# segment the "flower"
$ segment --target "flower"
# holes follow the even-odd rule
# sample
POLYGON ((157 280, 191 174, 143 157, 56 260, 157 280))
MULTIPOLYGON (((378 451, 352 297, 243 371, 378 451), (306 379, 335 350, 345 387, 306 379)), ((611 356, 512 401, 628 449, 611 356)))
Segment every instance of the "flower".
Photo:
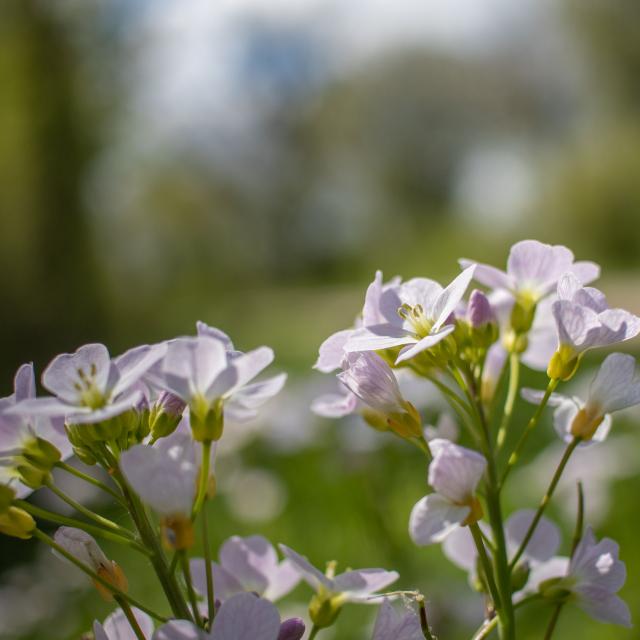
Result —
POLYGON ((478 289, 474 289, 470 295, 466 310, 466 319, 469 325, 474 328, 481 328, 487 324, 495 321, 496 317, 490 302, 486 295, 478 289))
MULTIPOLYGON (((290 560, 279 561, 274 547, 262 536, 255 535, 245 538, 234 536, 225 541, 219 551, 219 564, 212 562, 216 598, 223 602, 233 595, 243 592, 252 592, 270 601, 276 601, 290 592, 300 582, 300 575, 290 560)), ((204 559, 195 559, 190 562, 194 587, 201 593, 206 593, 206 567, 204 559)))
POLYGON ((566 380, 570 378, 577 368, 581 356, 589 349, 615 344, 635 337, 640 331, 640 318, 622 309, 610 309, 604 294, 595 288, 582 286, 580 281, 573 274, 565 274, 558 283, 558 300, 552 304, 552 312, 557 326, 558 345, 549 365, 548 374, 550 378, 566 380))
MULTIPOLYGON (((640 404, 640 381, 635 372, 635 360, 631 355, 612 353, 605 359, 591 383, 586 401, 574 396, 571 397, 556 393, 552 394, 549 399, 549 404, 556 407, 554 414, 554 427, 562 439, 569 443, 574 437, 580 437, 584 444, 591 442, 599 442, 605 439, 611 427, 611 413, 640 404)), ((533 403, 539 403, 544 396, 543 392, 523 388, 522 397, 533 403)))
POLYGON ((154 640, 279 640, 281 628, 280 617, 278 611, 272 603, 249 593, 242 593, 234 596, 223 603, 215 617, 212 628, 209 633, 197 628, 193 623, 183 620, 172 621, 159 628, 153 636, 154 640))
MULTIPOLYGON (((394 320, 397 316, 397 310, 401 304, 396 291, 400 281, 397 277, 387 283, 383 283, 383 276, 381 271, 377 271, 373 281, 369 286, 366 293, 364 305, 361 314, 356 323, 356 328, 364 326, 371 326, 394 320)), ((319 355, 314 368, 324 373, 330 373, 341 366, 345 353, 345 344, 356 329, 351 328, 334 333, 321 344, 319 351, 319 355)))
POLYGON ((622 588, 626 579, 626 569, 624 563, 619 560, 619 546, 612 540, 606 537, 597 543, 592 529, 588 527, 570 560, 556 557, 543 566, 532 577, 532 581, 544 597, 561 601, 574 602, 595 620, 631 627, 629 607, 616 593, 622 588))
MULTIPOLYGON (((584 261, 575 262, 573 253, 566 247, 561 245, 549 245, 533 240, 525 240, 516 243, 511 248, 508 259, 506 272, 487 264, 477 263, 474 280, 492 289, 500 289, 508 291, 516 298, 525 298, 534 304, 546 296, 553 292, 559 279, 566 273, 572 273, 585 284, 599 278, 600 268, 596 263, 584 261)), ((474 263, 463 258, 460 262, 462 268, 474 263)))
POLYGON ((441 413, 435 425, 428 425, 424 428, 423 433, 425 440, 430 441, 437 439, 445 439, 453 442, 458 439, 459 433, 458 426, 454 419, 447 413, 441 413))
MULTIPOLYGON (((122 591, 127 591, 128 583, 122 570, 115 561, 109 560, 105 555, 93 537, 84 531, 79 529, 65 526, 58 529, 54 536, 55 542, 67 552, 88 567, 101 578, 122 591)), ((105 600, 112 600, 112 593, 102 584, 95 580, 94 585, 105 600)), ((59 554, 54 551, 55 556, 59 554)))
POLYGON ((194 338, 179 338, 168 343, 167 353, 162 363, 161 373, 164 388, 180 398, 189 406, 192 431, 196 440, 218 440, 222 434, 222 420, 223 410, 233 421, 243 421, 257 416, 257 408, 280 391, 286 379, 285 373, 259 382, 247 384, 273 361, 273 351, 267 347, 262 347, 246 353, 228 351, 226 341, 205 334, 194 338))
POLYGON ((435 281, 423 278, 415 278, 394 287, 393 295, 381 296, 381 305, 384 298, 384 306, 380 308, 385 321, 363 326, 353 331, 346 341, 343 349, 348 352, 381 350, 396 347, 403 347, 396 360, 397 365, 436 345, 454 330, 454 324, 446 324, 463 296, 474 274, 475 264, 460 273, 445 290, 435 281), (392 315, 390 302, 392 297, 396 306, 392 315))
POLYGON ((11 482, 19 497, 23 498, 42 485, 43 481, 48 478, 55 463, 70 458, 73 450, 65 432, 63 419, 40 415, 16 414, 11 411, 21 403, 35 398, 35 377, 32 363, 27 363, 18 368, 14 381, 14 394, 0 400, 0 483, 11 482))
POLYGON ((433 459, 429 467, 428 482, 436 492, 423 498, 413 507, 410 518, 409 529, 412 540, 418 545, 422 546, 442 541, 450 533, 459 527, 474 523, 482 517, 482 508, 475 494, 477 486, 485 471, 487 463, 485 458, 476 452, 442 439, 436 439, 430 442, 433 459))
POLYGON ((331 625, 346 602, 372 604, 378 599, 370 597, 376 592, 386 587, 397 580, 399 576, 398 572, 379 569, 370 569, 352 570, 334 576, 335 563, 329 563, 327 571, 325 575, 312 565, 307 559, 285 545, 279 544, 281 551, 295 566, 300 575, 316 592, 310 603, 309 612, 313 623, 320 629, 331 625))
POLYGON ((7 485, 0 484, 0 533, 9 536, 24 539, 30 539, 36 527, 35 521, 31 515, 22 509, 13 505, 16 494, 13 488, 7 485))
POLYGON ((112 360, 107 349, 103 344, 88 344, 81 347, 73 354, 62 354, 56 357, 45 370, 42 377, 43 386, 56 397, 35 398, 26 400, 17 405, 12 411, 30 414, 39 414, 65 417, 68 424, 91 424, 106 421, 131 409, 138 403, 142 395, 136 384, 152 366, 162 358, 166 350, 165 344, 145 345, 133 348, 112 360))
MULTIPOLYGON (((93 631, 95 640, 137 640, 137 637, 123 611, 118 609, 106 618, 104 625, 95 620, 93 627, 93 631)), ((154 628, 153 620, 144 612, 134 607, 130 608, 145 638, 151 640, 154 628)))
POLYGON ((372 640, 424 640, 424 635, 421 628, 421 624, 418 616, 415 612, 408 608, 403 609, 402 613, 398 613, 391 604, 388 599, 384 599, 377 616, 373 632, 372 640))

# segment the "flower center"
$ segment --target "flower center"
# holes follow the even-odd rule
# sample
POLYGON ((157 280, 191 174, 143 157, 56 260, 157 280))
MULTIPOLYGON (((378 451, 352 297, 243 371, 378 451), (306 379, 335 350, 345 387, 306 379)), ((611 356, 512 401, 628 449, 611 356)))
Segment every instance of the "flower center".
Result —
POLYGON ((98 409, 104 406, 107 402, 107 398, 101 391, 96 383, 97 369, 96 364, 91 364, 88 374, 83 368, 77 368, 78 381, 74 383, 74 388, 79 392, 81 404, 92 409, 98 409))
POLYGON ((426 314, 422 305, 418 304, 412 306, 406 303, 399 307, 397 312, 399 316, 410 324, 414 332, 421 338, 423 338, 430 335, 433 323, 426 314))

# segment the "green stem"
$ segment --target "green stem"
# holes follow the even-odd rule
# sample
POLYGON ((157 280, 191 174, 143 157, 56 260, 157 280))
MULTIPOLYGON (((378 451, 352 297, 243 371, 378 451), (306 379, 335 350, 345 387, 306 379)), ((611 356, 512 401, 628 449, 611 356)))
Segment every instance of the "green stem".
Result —
POLYGON ((508 392, 506 398, 501 421, 496 440, 497 449, 498 453, 504 445, 516 400, 519 386, 520 359, 517 353, 511 353, 509 359, 510 367, 508 392))
POLYGON ((504 484, 511 470, 518 460, 521 452, 530 434, 536 426, 541 416, 543 411, 547 404, 551 395, 554 391, 559 383, 559 379, 550 379, 544 397, 529 421, 510 457, 500 482, 500 487, 504 486, 504 484))
POLYGON ((202 456, 200 472, 198 493, 192 511, 192 521, 200 511, 205 500, 207 494, 209 474, 212 441, 208 440, 202 442, 202 456))
POLYGON ((204 626, 199 612, 197 600, 193 586, 188 556, 186 550, 180 550, 179 553, 183 574, 187 588, 187 591, 193 615, 197 625, 202 628, 204 626))
POLYGON ((434 640, 429 627, 427 616, 424 596, 421 594, 415 598, 418 604, 421 629, 425 640, 434 640))
POLYGON ((321 629, 314 624, 309 635, 308 640, 314 640, 321 629))
POLYGON ((485 548, 480 528, 477 523, 468 525, 477 549, 491 597, 493 601, 493 607, 496 611, 500 609, 501 599, 494 578, 492 565, 485 548))
POLYGON ((532 537, 541 518, 547 506, 551 499, 562 474, 572 454, 582 439, 575 436, 567 446, 560 462, 554 474, 547 490, 541 501, 534 517, 520 545, 509 566, 511 572, 515 566, 517 562, 523 553, 532 537))
POLYGON ((559 603, 554 610, 554 611, 548 625, 544 638, 544 640, 551 640, 553 634, 557 624, 559 617, 565 603, 559 603))
POLYGON ((135 535, 125 528, 118 525, 112 521, 97 514, 76 501, 61 490, 50 479, 44 483, 54 494, 77 511, 86 517, 96 522, 102 526, 123 536, 133 540, 135 535))
POLYGON ((129 604, 124 599, 117 595, 114 595, 114 599, 118 604, 121 608, 127 619, 136 637, 140 640, 146 640, 144 634, 137 621, 129 604))
POLYGON ((215 617, 215 598, 211 552, 208 530, 208 518, 207 509, 205 503, 202 513, 202 527, 203 543, 205 559, 205 569, 207 592, 208 616, 208 628, 210 628, 215 617))
POLYGON ((124 537, 109 530, 104 529, 76 519, 60 515, 41 508, 22 500, 15 500, 14 504, 34 516, 41 519, 61 525, 81 529, 92 535, 98 536, 116 543, 128 546, 148 556, 150 552, 136 541, 124 537))
POLYGON ((99 488, 113 497, 119 502, 124 505, 124 502, 121 495, 120 495, 113 489, 93 476, 86 474, 70 465, 69 465, 61 461, 55 464, 57 467, 78 478, 99 488))
MULTIPOLYGON (((493 618, 483 623, 483 624, 473 636, 472 640, 482 640, 488 637, 498 624, 499 619, 495 617, 493 618)), ((528 604, 541 598, 540 594, 534 594, 522 600, 514 605, 514 609, 518 609, 523 606, 528 604)))
POLYGON ((33 530, 33 536, 48 545, 60 555, 70 562, 98 583, 133 606, 148 614, 153 618, 161 622, 167 622, 168 619, 156 613, 137 601, 121 590, 100 576, 89 567, 75 557, 46 534, 38 529, 33 530))
POLYGON ((584 524, 584 496, 582 482, 578 481, 577 483, 578 495, 578 504, 576 520, 576 525, 574 531, 570 556, 572 558, 575 553, 576 548, 577 548, 582 537, 584 524))

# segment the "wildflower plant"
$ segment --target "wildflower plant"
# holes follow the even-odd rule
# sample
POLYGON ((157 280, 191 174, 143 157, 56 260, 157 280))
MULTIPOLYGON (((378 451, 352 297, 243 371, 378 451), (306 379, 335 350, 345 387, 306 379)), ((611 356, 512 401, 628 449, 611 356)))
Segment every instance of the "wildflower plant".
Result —
MULTIPOLYGON (((577 605, 597 621, 630 626, 630 611, 620 595, 626 575, 616 542, 606 538, 599 542, 584 521, 584 500, 580 484, 574 533, 566 556, 557 555, 562 548, 561 532, 545 513, 569 460, 588 444, 602 442, 611 428, 613 413, 640 403, 640 386, 633 356, 615 353, 605 357, 584 399, 561 388, 580 370, 586 350, 615 345, 640 334, 640 319, 627 311, 610 308, 603 293, 588 285, 600 275, 597 264, 575 261, 570 249, 527 240, 512 247, 506 270, 462 259, 462 272, 446 287, 425 277, 384 281, 380 271, 367 289, 363 309, 353 325, 332 335, 320 346, 316 370, 336 374, 338 391, 317 399, 311 408, 327 418, 359 413, 368 425, 419 449, 423 456, 427 493, 407 515, 407 543, 417 547, 442 544, 445 556, 468 574, 470 587, 484 596, 485 608, 473 638, 479 640, 496 632, 502 640, 519 639, 518 610, 535 602, 548 606, 548 620, 539 631, 550 640, 565 606, 577 605), (502 493, 549 407, 554 409, 552 421, 566 449, 537 507, 528 503, 507 514, 502 493), (436 387, 450 407, 433 428, 403 393, 406 379, 424 379, 436 387), (546 370, 547 384, 542 390, 520 388, 520 367, 546 370), (511 417, 520 396, 534 405, 528 423, 518 426, 511 417)), ((16 375, 13 394, 0 400, 0 533, 23 539, 36 538, 89 577, 100 596, 118 606, 103 623, 96 621, 91 632, 95 640, 300 640, 308 628, 308 640, 323 634, 351 605, 368 604, 378 608, 372 640, 435 640, 442 635, 428 623, 422 585, 405 585, 396 571, 379 568, 338 571, 334 561, 323 571, 281 541, 277 547, 260 535, 230 537, 217 552, 212 549, 206 503, 216 498, 216 451, 232 424, 256 418, 262 406, 282 389, 287 376, 258 377, 275 359, 268 346, 241 353, 221 330, 198 322, 196 335, 136 347, 113 359, 104 345, 90 344, 55 358, 42 375, 42 386, 53 395, 37 398, 33 366, 24 364, 16 375), (143 595, 130 593, 125 567, 101 551, 100 539, 127 546, 147 559, 167 602, 160 612, 145 605, 143 595), (128 522, 120 525, 73 499, 56 481, 58 473, 70 474, 103 492, 127 512, 128 522), (276 604, 302 581, 311 587, 308 620, 282 617, 276 604), (45 486, 76 510, 74 517, 36 506, 25 498, 45 486), (81 464, 103 468, 108 481, 67 462, 74 454, 81 464), (42 521, 61 525, 52 537, 42 529, 42 521), (205 557, 192 557, 198 537, 205 557)))

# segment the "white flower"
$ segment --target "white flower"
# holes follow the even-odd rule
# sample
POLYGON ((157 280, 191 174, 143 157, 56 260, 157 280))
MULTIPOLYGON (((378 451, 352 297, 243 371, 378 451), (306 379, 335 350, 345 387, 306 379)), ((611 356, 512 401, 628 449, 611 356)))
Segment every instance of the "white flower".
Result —
MULTIPOLYGON (((262 536, 255 535, 245 538, 234 536, 225 541, 219 551, 219 564, 213 563, 213 573, 216 598, 223 602, 231 596, 243 592, 253 592, 270 601, 276 601, 290 592, 300 581, 300 574, 289 560, 279 561, 274 547, 262 536)), ((206 568, 204 559, 195 559, 190 562, 194 587, 201 593, 206 593, 206 568)))
POLYGON ((393 303, 396 307, 392 315, 390 301, 385 301, 383 322, 364 326, 354 331, 348 338, 344 347, 346 352, 375 351, 399 346, 403 347, 396 361, 398 363, 408 360, 423 351, 436 345, 454 330, 454 325, 447 323, 463 296, 473 276, 475 267, 472 265, 459 274, 449 286, 444 289, 435 281, 423 278, 415 278, 403 283, 393 290, 393 303))
MULTIPOLYGON (((635 373, 635 359, 629 355, 615 353, 607 356, 591 383, 586 401, 574 396, 571 397, 555 393, 549 398, 549 404, 556 407, 554 414, 554 427, 562 439, 569 443, 574 437, 579 437, 586 443, 603 441, 611 428, 611 413, 640 404, 640 380, 635 373)), ((521 396, 533 403, 539 403, 544 395, 542 392, 524 388, 521 396)))
POLYGON ((460 526, 478 521, 482 514, 482 509, 475 494, 477 486, 485 471, 487 463, 485 458, 476 452, 442 439, 436 439, 429 444, 434 457, 429 467, 428 482, 435 491, 420 500, 412 509, 409 525, 409 532, 414 542, 421 546, 442 541, 449 534, 460 526))
MULTIPOLYGON (((118 609, 106 618, 103 625, 96 621, 94 622, 93 629, 95 640, 138 640, 138 639, 123 611, 118 609)), ((144 636, 147 640, 151 640, 154 628, 153 620, 145 613, 134 607, 132 607, 133 614, 144 636)))

